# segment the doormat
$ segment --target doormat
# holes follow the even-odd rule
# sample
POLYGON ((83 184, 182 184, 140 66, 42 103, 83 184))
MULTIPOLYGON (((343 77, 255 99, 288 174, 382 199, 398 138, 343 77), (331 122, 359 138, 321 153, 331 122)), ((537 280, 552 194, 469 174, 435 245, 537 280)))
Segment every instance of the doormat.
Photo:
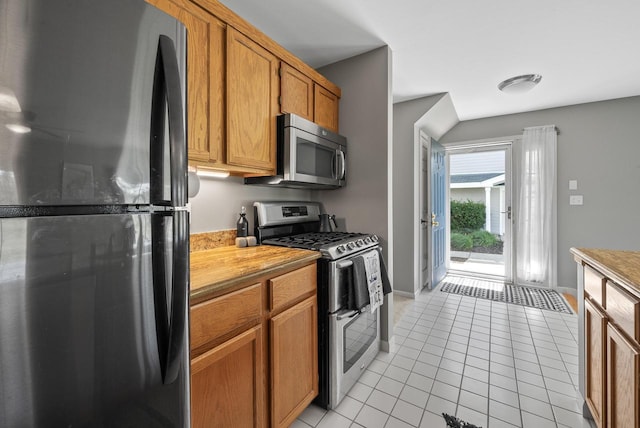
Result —
POLYGON ((485 287, 458 284, 444 281, 440 290, 444 292, 508 303, 571 314, 573 314, 573 312, 560 294, 553 290, 549 290, 530 287, 517 286, 505 284, 496 284, 495 286, 485 287))
POLYGON ((443 416, 447 424, 447 427, 452 428, 481 428, 481 427, 461 420, 453 416, 447 415, 449 414, 442 413, 443 416))

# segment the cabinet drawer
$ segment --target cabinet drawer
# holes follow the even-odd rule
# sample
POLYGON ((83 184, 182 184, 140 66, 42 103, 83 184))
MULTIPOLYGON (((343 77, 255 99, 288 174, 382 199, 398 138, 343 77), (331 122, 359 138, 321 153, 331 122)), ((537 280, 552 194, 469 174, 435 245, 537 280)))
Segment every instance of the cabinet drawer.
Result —
POLYGON ((607 280, 606 291, 606 312, 610 319, 617 324, 619 328, 627 333, 631 337, 640 342, 640 299, 630 294, 612 282, 607 280))
POLYGON ((316 263, 274 278, 269 281, 269 309, 272 311, 277 311, 298 300, 302 297, 315 292, 316 288, 316 263))
POLYGON ((584 289, 587 294, 596 302, 600 305, 604 307, 606 301, 605 296, 606 295, 605 278, 599 273, 588 266, 584 265, 584 289))
POLYGON ((190 332, 191 346, 192 351, 216 339, 241 327, 259 323, 261 316, 261 284, 258 283, 245 288, 210 300, 194 306, 191 309, 190 332))

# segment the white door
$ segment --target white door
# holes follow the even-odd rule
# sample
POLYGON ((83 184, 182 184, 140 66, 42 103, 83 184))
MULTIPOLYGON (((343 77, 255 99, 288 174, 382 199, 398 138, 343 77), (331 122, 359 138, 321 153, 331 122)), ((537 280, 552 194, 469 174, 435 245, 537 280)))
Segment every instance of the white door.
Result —
POLYGON ((430 262, 429 257, 429 249, 431 244, 429 222, 431 209, 429 205, 429 170, 430 162, 429 145, 430 141, 428 137, 422 133, 420 135, 420 153, 421 157, 420 168, 419 188, 420 200, 420 230, 419 235, 420 247, 420 283, 422 288, 431 286, 430 262))

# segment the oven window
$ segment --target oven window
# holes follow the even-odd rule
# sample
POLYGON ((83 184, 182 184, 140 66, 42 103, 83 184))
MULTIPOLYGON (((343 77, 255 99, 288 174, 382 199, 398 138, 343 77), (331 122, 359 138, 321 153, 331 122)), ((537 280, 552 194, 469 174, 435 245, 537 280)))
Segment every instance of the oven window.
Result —
POLYGON ((332 179, 334 176, 334 161, 335 151, 318 144, 306 140, 302 138, 298 137, 296 142, 297 146, 296 163, 296 172, 307 175, 332 179))
POLYGON ((369 347, 377 339, 377 319, 378 309, 373 313, 370 312, 369 305, 362 312, 351 321, 343 327, 343 333, 344 341, 343 345, 344 353, 343 371, 346 373, 360 358, 365 353, 369 347))

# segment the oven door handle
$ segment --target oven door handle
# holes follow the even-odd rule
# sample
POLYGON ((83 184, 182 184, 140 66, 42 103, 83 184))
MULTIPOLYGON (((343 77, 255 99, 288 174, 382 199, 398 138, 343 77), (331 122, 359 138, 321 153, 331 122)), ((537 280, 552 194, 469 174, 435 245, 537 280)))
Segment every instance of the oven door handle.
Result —
POLYGON ((352 318, 361 313, 357 310, 352 310, 345 313, 341 313, 337 315, 337 320, 341 320, 349 318, 352 318))
POLYGON ((353 265, 353 261, 351 260, 344 260, 336 263, 337 270, 338 269, 344 269, 353 265))

